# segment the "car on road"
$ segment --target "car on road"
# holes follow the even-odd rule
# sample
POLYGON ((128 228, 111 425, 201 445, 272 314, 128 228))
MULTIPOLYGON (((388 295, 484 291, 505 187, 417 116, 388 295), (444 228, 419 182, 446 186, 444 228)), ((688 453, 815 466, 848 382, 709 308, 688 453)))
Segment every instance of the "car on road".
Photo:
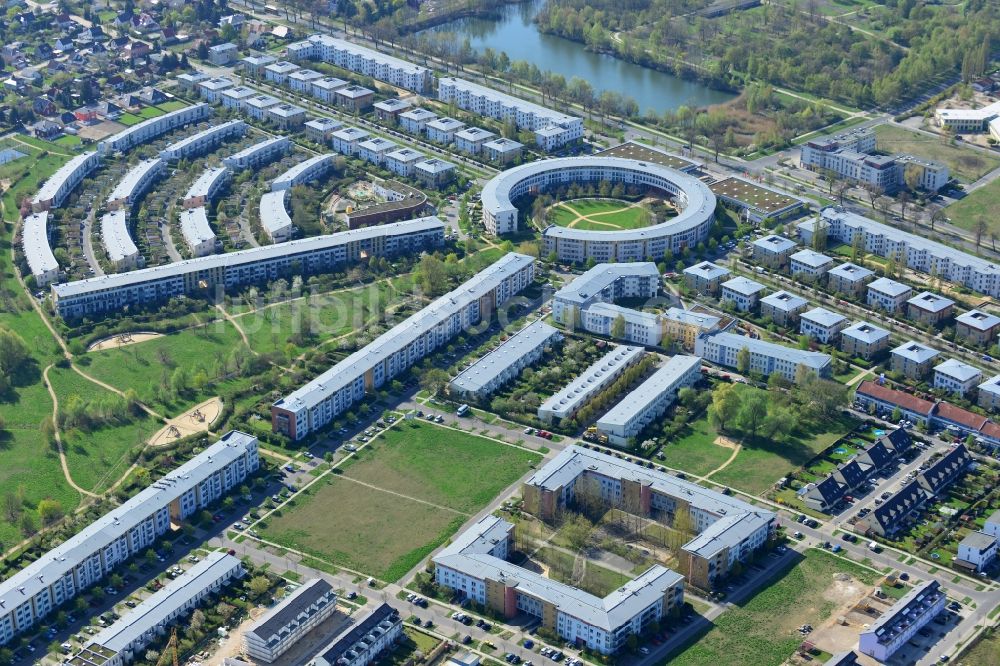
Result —
POLYGON ((641 646, 639 649, 639 652, 644 655, 646 655, 650 654, 650 652, 649 648, 645 646, 641 646))

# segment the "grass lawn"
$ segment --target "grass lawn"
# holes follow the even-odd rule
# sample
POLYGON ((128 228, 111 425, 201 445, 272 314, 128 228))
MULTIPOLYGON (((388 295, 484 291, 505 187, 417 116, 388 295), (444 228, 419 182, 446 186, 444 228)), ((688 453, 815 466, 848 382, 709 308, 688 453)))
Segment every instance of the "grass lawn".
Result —
POLYGON ((289 548, 300 550, 336 564, 387 580, 397 580, 454 533, 466 519, 464 515, 433 507, 330 475, 313 486, 278 514, 268 519, 266 528, 261 530, 264 538, 289 548))
POLYGON ((781 443, 758 440, 751 443, 744 442, 742 450, 730 465, 711 477, 713 481, 734 487, 753 494, 763 493, 779 479, 806 463, 856 426, 856 421, 846 417, 824 424, 824 430, 816 432, 804 432, 781 443))
POLYGON ((186 330, 125 347, 89 353, 79 359, 83 371, 118 388, 133 388, 142 401, 173 416, 191 405, 218 394, 218 387, 210 380, 200 389, 192 389, 184 398, 171 403, 165 402, 161 395, 161 388, 178 368, 183 368, 191 379, 203 370, 210 379, 216 377, 215 368, 236 349, 243 346, 241 339, 232 324, 219 320, 202 327, 186 330))
POLYGON ((167 112, 157 107, 148 106, 143 108, 136 114, 143 119, 150 119, 158 117, 163 115, 167 112))
MULTIPOLYGON (((236 320, 248 337, 252 348, 260 353, 285 350, 291 339, 301 336, 303 330, 311 330, 312 337, 302 342, 311 349, 318 343, 365 328, 365 323, 377 314, 385 311, 387 306, 398 299, 388 281, 350 290, 318 295, 285 303, 240 316, 236 320)), ((295 347, 295 355, 304 352, 306 347, 295 347)))
POLYGON ((1000 232, 1000 218, 996 214, 996 202, 1000 200, 1000 179, 992 181, 988 184, 973 191, 960 200, 945 209, 945 213, 956 226, 966 229, 974 229, 980 220, 985 220, 991 231, 1000 232))
POLYGON ((189 105, 181 101, 177 100, 168 101, 158 105, 157 107, 165 113, 178 110, 189 105))
POLYGON ((467 433, 418 422, 405 422, 389 430, 387 435, 365 449, 342 469, 343 479, 334 474, 319 482, 279 515, 272 518, 262 532, 268 540, 389 581, 399 579, 448 538, 473 514, 542 459, 533 453, 467 433))
POLYGON ((701 476, 719 467, 730 457, 732 450, 715 444, 714 442, 718 434, 706 417, 702 418, 689 424, 680 438, 664 446, 660 451, 666 456, 662 463, 669 467, 686 471, 701 476))
POLYGON ((888 124, 875 126, 878 150, 887 153, 908 153, 942 162, 948 166, 952 175, 963 181, 972 182, 1000 166, 1000 158, 958 144, 950 145, 943 143, 939 137, 888 124))
POLYGON ((985 633, 969 650, 961 655, 960 662, 967 664, 975 664, 978 666, 1000 666, 1000 632, 995 629, 985 633))
POLYGON ((611 199, 582 199, 559 203, 552 207, 552 223, 561 226, 568 226, 583 215, 590 219, 578 221, 573 227, 576 228, 601 231, 612 231, 618 229, 633 229, 648 225, 644 209, 621 200, 611 199))
MULTIPOLYGON (((126 423, 111 425, 89 432, 74 429, 61 431, 68 464, 73 480, 83 488, 97 492, 105 490, 119 478, 133 461, 136 448, 141 446, 163 425, 144 413, 126 423)), ((59 398, 62 409, 75 397, 90 400, 98 400, 112 393, 87 380, 69 368, 55 368, 48 373, 50 381, 59 398)))
MULTIPOLYGON (((16 142, 5 142, 2 146, 16 148, 27 156, 0 166, 0 179, 10 183, 2 198, 4 224, 0 224, 0 325, 16 332, 25 342, 31 354, 31 359, 12 380, 13 388, 0 398, 0 418, 7 424, 0 436, 0 449, 3 453, 4 466, 0 471, 0 493, 15 492, 23 488, 23 503, 26 513, 32 513, 41 499, 50 498, 59 501, 66 512, 75 509, 79 502, 80 496, 64 481, 55 449, 49 447, 40 434, 40 424, 52 413, 52 403, 42 381, 41 373, 45 367, 59 358, 58 346, 41 319, 32 308, 28 298, 16 280, 11 259, 12 222, 19 216, 17 202, 34 193, 42 182, 59 168, 70 157, 50 153, 42 157, 43 149, 38 145, 50 146, 49 142, 37 142, 24 136, 28 145, 16 142)), ((22 536, 18 527, 0 517, 0 541, 9 545, 19 541, 22 536)))
POLYGON ((417 421, 404 421, 360 452, 356 462, 349 464, 344 472, 345 476, 401 494, 421 499, 465 513, 471 514, 488 504, 495 496, 541 461, 541 456, 525 450, 467 433, 417 421))
POLYGON ((82 140, 78 136, 70 135, 66 135, 60 137, 53 142, 58 145, 65 147, 76 147, 82 145, 82 140))
POLYGON ((717 618, 712 628, 670 661, 673 666, 714 666, 718 664, 739 664, 743 666, 777 666, 785 662, 803 641, 796 629, 806 622, 817 626, 836 611, 840 605, 829 599, 827 593, 838 583, 833 576, 844 572, 864 585, 871 585, 879 578, 878 574, 823 551, 809 550, 802 559, 745 603, 731 608, 717 618))
POLYGON ((139 124, 144 119, 139 116, 131 113, 123 113, 116 121, 127 127, 139 124))
POLYGON ((544 562, 548 568, 547 577, 557 581, 577 587, 594 595, 602 598, 632 579, 628 576, 589 561, 584 563, 582 579, 574 576, 574 556, 563 551, 553 548, 543 548, 537 553, 536 557, 544 562))

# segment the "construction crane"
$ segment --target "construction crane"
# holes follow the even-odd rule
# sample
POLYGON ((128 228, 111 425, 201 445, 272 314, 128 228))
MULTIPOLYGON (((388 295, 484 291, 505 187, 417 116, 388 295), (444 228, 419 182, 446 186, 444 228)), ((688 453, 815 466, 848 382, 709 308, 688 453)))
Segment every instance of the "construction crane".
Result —
POLYGON ((172 630, 170 639, 168 641, 164 650, 161 654, 155 666, 166 666, 169 664, 168 657, 172 657, 172 666, 179 666, 178 655, 178 643, 176 626, 172 630))

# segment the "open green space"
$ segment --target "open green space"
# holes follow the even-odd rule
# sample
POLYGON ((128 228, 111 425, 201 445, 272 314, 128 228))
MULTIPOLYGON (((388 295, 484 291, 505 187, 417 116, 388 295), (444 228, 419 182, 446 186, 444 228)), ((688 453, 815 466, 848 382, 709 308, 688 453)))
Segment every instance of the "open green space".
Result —
POLYGON ((128 127, 138 124, 143 121, 143 118, 135 114, 129 113, 127 112, 118 117, 116 121, 128 127))
POLYGON ((188 329, 133 345, 89 353, 79 359, 80 365, 88 374, 113 386, 134 389, 140 400, 171 415, 191 405, 218 394, 219 379, 226 377, 226 365, 237 352, 248 353, 234 326, 222 319, 204 326, 188 329), (175 378, 186 387, 181 391, 172 390, 171 385, 175 378))
POLYGON ((465 520, 465 516, 332 476, 328 476, 308 489, 277 514, 268 519, 261 531, 265 539, 315 556, 333 563, 387 580, 397 580, 456 531, 465 520))
POLYGON ((667 466, 701 476, 719 467, 730 457, 732 450, 714 443, 719 434, 705 416, 695 421, 689 423, 678 439, 663 446, 660 453, 665 457, 660 461, 667 466))
POLYGON ((169 101, 159 104, 157 107, 165 113, 178 110, 188 105, 182 101, 176 100, 169 101))
POLYGON ((76 147, 82 145, 82 140, 78 136, 72 135, 66 135, 58 138, 52 143, 54 143, 60 146, 67 147, 76 147))
POLYGON ((416 421, 408 421, 390 429, 371 446, 364 448, 344 472, 345 476, 404 495, 414 497, 470 514, 486 505, 499 493, 541 461, 541 455, 465 432, 416 421))
POLYGON ((578 568, 576 564, 576 557, 569 553, 555 548, 547 547, 539 550, 534 557, 542 561, 547 567, 546 576, 550 579, 577 587, 589 593, 602 598, 631 580, 629 576, 594 563, 584 558, 578 568))
POLYGON ((144 119, 150 119, 158 117, 165 114, 165 111, 160 108, 156 107, 145 107, 140 110, 135 114, 144 119))
POLYGON ((247 336, 252 348, 259 353, 282 352, 290 345, 296 355, 324 341, 359 330, 363 330, 371 319, 384 312, 391 303, 398 299, 391 284, 387 281, 352 289, 316 295, 264 308, 238 317, 237 322, 247 336))
POLYGON ((403 422, 363 449, 340 471, 317 482, 261 528, 266 540, 387 580, 397 580, 453 534, 473 514, 542 459, 537 454, 468 433, 419 422, 403 422))
POLYGON ((794 433, 779 443, 758 438, 750 442, 744 441, 740 452, 732 463, 722 470, 711 476, 711 480, 755 494, 763 493, 779 479, 806 463, 856 426, 857 422, 850 417, 842 416, 836 419, 825 421, 818 428, 794 433))
POLYGON ((996 179, 966 195, 963 199, 952 204, 945 209, 945 213, 952 223, 959 227, 971 230, 976 228, 979 223, 985 221, 990 232, 1000 232, 1000 216, 996 214, 997 203, 1000 199, 1000 179, 996 179))
POLYGON ((715 666, 719 664, 739 664, 743 666, 777 666, 785 662, 803 641, 797 627, 807 623, 817 626, 838 609, 838 604, 828 598, 843 582, 834 579, 837 574, 845 574, 865 585, 871 585, 879 578, 879 574, 823 551, 810 550, 774 582, 761 588, 758 593, 745 603, 731 607, 714 621, 714 626, 669 662, 676 666, 715 666))
POLYGON ((908 129, 890 124, 883 124, 875 127, 878 150, 887 153, 907 153, 941 162, 947 165, 952 175, 962 181, 971 182, 976 180, 1000 166, 1000 158, 979 150, 965 146, 960 143, 950 144, 943 141, 941 137, 908 129))
MULTIPOLYGON (((41 432, 43 422, 52 414, 52 403, 42 381, 42 370, 59 358, 59 347, 33 308, 16 279, 11 258, 11 239, 14 221, 18 218, 18 202, 34 193, 42 182, 60 167, 70 157, 46 152, 39 146, 51 144, 24 137, 25 141, 6 141, 1 146, 17 149, 27 156, 0 166, 0 180, 10 184, 2 196, 3 222, 0 226, 0 326, 15 332, 24 342, 31 357, 11 379, 11 388, 0 396, 0 419, 5 424, 0 433, 0 450, 3 454, 4 465, 0 472, 0 494, 19 493, 22 515, 28 515, 38 524, 36 508, 39 501, 46 498, 58 501, 66 512, 76 508, 81 497, 65 481, 59 463, 56 449, 48 444, 41 432)), ((24 536, 19 519, 11 520, 5 515, 0 517, 0 543, 13 545, 24 536)))
POLYGON ((623 229, 634 229, 649 225, 649 214, 644 208, 625 201, 614 199, 578 199, 556 204, 550 209, 550 221, 559 226, 572 226, 579 229, 601 231, 611 231, 623 229))
POLYGON ((959 662, 965 664, 974 664, 977 666, 1000 666, 1000 632, 996 629, 989 629, 984 632, 981 638, 972 645, 966 652, 962 654, 959 662))
POLYGON ((85 401, 88 405, 87 411, 93 416, 105 405, 118 399, 113 393, 96 385, 69 368, 53 368, 49 374, 49 380, 60 401, 60 426, 64 449, 71 475, 76 483, 87 490, 98 492, 104 491, 120 477, 128 468, 135 456, 131 454, 133 449, 141 448, 154 433, 163 425, 143 412, 139 412, 110 420, 100 427, 89 429, 65 426, 64 414, 73 408, 73 401, 85 401))

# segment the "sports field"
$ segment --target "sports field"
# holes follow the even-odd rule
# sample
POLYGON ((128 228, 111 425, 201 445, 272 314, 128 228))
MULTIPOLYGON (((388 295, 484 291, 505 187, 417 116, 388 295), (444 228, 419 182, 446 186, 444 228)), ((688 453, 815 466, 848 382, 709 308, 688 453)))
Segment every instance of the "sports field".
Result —
POLYGON ((649 212, 639 204, 613 199, 579 199, 570 201, 557 203, 550 210, 549 218, 552 223, 561 226, 585 230, 602 231, 610 231, 640 228, 651 224, 649 212))
POLYGON ((360 452, 337 474, 331 474, 298 499, 280 515, 268 520, 262 534, 265 539, 385 580, 398 580, 508 486, 537 465, 542 457, 532 452, 464 432, 420 422, 401 422, 360 452))

